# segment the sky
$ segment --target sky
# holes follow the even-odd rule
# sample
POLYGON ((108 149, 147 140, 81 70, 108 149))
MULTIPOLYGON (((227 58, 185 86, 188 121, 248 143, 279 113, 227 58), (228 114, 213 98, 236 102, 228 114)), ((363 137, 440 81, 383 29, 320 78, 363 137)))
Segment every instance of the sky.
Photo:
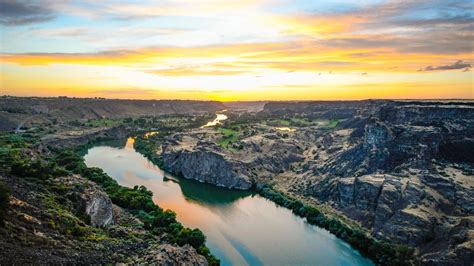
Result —
POLYGON ((362 0, 357 1, 293 0, 248 0, 234 1, 214 0, 136 1, 0 0, 0 95, 93 97, 147 99, 185 99, 231 101, 240 100, 341 100, 364 99, 474 99, 474 1, 434 1, 413 0, 399 1, 362 0))

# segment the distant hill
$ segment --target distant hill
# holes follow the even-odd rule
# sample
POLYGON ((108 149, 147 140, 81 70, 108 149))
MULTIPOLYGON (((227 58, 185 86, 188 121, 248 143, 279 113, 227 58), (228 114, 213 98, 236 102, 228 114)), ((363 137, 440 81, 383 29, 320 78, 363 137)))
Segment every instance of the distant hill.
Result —
POLYGON ((184 113, 198 113, 215 112, 226 108, 222 103, 214 101, 194 101, 172 100, 128 100, 106 99, 84 98, 52 98, 30 97, 11 97, 5 96, 0 99, 0 130, 12 130, 19 126, 28 126, 32 124, 39 124, 55 122, 59 123, 77 120, 84 120, 104 118, 115 118, 138 117, 148 115, 152 116, 156 115, 184 113))

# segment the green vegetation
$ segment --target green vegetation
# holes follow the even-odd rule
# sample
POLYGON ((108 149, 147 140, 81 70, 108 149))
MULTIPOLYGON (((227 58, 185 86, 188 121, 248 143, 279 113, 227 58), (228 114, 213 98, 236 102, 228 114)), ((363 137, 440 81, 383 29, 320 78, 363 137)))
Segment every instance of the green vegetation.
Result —
POLYGON ((323 127, 327 129, 333 129, 338 125, 341 120, 337 119, 332 119, 328 121, 323 127))
POLYGON ((158 141, 163 137, 159 134, 153 135, 147 138, 143 137, 143 134, 142 134, 135 137, 134 149, 143 155, 149 160, 159 167, 163 167, 163 162, 160 156, 157 156, 156 152, 154 151, 156 150, 158 141))
POLYGON ((91 127, 108 127, 117 126, 123 123, 124 122, 120 119, 97 119, 93 120, 90 120, 85 123, 86 126, 91 127))
POLYGON ((100 185, 109 196, 113 202, 119 206, 127 209, 136 215, 144 222, 145 228, 155 234, 160 235, 164 234, 169 241, 180 245, 189 244, 208 259, 209 265, 219 265, 219 260, 213 256, 205 246, 205 237, 199 229, 191 229, 183 227, 176 219, 176 214, 169 210, 163 210, 152 201, 152 192, 148 190, 143 186, 136 186, 133 188, 121 187, 116 181, 110 177, 99 168, 88 168, 85 164, 82 158, 72 151, 64 151, 57 155, 55 159, 57 163, 72 173, 78 174, 95 182, 100 185))
POLYGON ((16 158, 12 161, 11 168, 11 174, 24 177, 46 179, 67 174, 64 170, 58 167, 56 163, 52 162, 48 162, 40 159, 32 160, 16 158))
POLYGON ((48 192, 43 194, 42 201, 43 204, 48 210, 52 215, 52 217, 48 224, 50 228, 54 229, 60 232, 65 235, 69 235, 75 237, 90 237, 95 230, 95 228, 87 227, 87 222, 90 222, 90 218, 83 215, 84 219, 79 218, 64 207, 61 203, 63 200, 61 196, 48 192))
POLYGON ((396 245, 386 242, 379 241, 367 235, 359 229, 351 228, 338 220, 327 217, 316 208, 305 204, 288 196, 274 190, 271 187, 265 186, 257 189, 257 192, 264 197, 271 200, 281 206, 291 209, 294 214, 307 219, 308 223, 313 224, 326 229, 338 237, 349 243, 352 247, 358 250, 361 254, 370 258, 382 265, 413 265, 415 259, 413 255, 415 250, 405 245, 396 245))
POLYGON ((314 124, 312 121, 309 121, 305 118, 292 118, 290 122, 291 126, 301 127, 310 126, 314 124))
POLYGON ((217 143, 222 147, 225 148, 231 148, 232 144, 234 144, 238 139, 238 132, 233 129, 220 127, 217 131, 223 134, 223 138, 217 143))
POLYGON ((7 209, 9 204, 10 192, 9 188, 4 184, 2 183, 0 183, 0 225, 1 227, 4 223, 4 220, 6 216, 7 209))
POLYGON ((285 120, 279 120, 277 121, 278 125, 285 126, 290 126, 290 123, 292 122, 285 120))
POLYGON ((152 130, 157 130, 161 133, 166 135, 167 134, 176 132, 188 128, 198 127, 204 125, 206 122, 214 117, 214 114, 207 114, 198 116, 188 115, 171 114, 169 115, 163 115, 158 117, 154 116, 148 116, 137 118, 128 118, 123 121, 127 124, 133 125, 137 128, 141 129, 141 133, 152 130))
MULTIPOLYGON (((205 245, 206 238, 199 229, 191 229, 183 227, 176 219, 175 213, 169 210, 163 210, 152 201, 152 192, 140 185, 133 188, 122 187, 99 168, 88 168, 81 157, 75 152, 71 150, 64 150, 48 156, 38 157, 32 156, 32 143, 37 140, 33 136, 12 134, 0 134, 1 172, 8 172, 17 178, 24 178, 33 182, 37 182, 46 188, 41 193, 41 202, 48 210, 52 217, 48 223, 49 227, 66 235, 85 240, 99 241, 107 239, 107 235, 100 229, 88 226, 90 219, 86 214, 72 213, 60 203, 66 200, 62 197, 69 188, 65 186, 51 186, 49 182, 51 178, 76 174, 80 175, 100 185, 116 205, 126 209, 143 221, 145 229, 154 234, 158 235, 171 242, 180 245, 190 244, 201 254, 206 257, 210 265, 219 265, 220 261, 212 255, 205 245)), ((8 204, 9 192, 7 187, 0 183, 0 221, 3 221, 8 204)))
POLYGON ((133 124, 140 127, 140 130, 138 130, 133 134, 135 138, 134 148, 155 164, 162 167, 162 161, 160 157, 156 155, 156 151, 161 144, 161 141, 167 136, 176 132, 191 128, 195 128, 204 125, 208 120, 213 118, 215 114, 206 114, 199 116, 175 115, 169 115, 158 117, 146 117, 135 119, 128 118, 124 120, 126 123, 133 124), (155 131, 159 132, 146 138, 144 136, 146 133, 151 131, 155 131))

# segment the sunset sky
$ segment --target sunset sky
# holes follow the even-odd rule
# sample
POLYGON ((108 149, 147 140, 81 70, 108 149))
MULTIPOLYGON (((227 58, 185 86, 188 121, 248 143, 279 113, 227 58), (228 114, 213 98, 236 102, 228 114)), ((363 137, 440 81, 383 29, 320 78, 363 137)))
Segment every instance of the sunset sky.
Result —
POLYGON ((0 0, 0 94, 23 96, 64 96, 151 99, 248 100, 316 100, 386 98, 474 98, 474 14, 474 1, 382 1, 250 0, 234 1, 212 0, 144 1, 31 1, 0 0))

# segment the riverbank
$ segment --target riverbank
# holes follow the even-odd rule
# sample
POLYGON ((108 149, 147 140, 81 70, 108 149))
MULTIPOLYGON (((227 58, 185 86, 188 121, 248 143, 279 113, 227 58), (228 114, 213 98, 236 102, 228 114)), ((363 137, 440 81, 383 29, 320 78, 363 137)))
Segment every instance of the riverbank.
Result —
POLYGON ((339 238, 349 243, 352 247, 356 249, 363 255, 370 258, 380 265, 416 265, 417 261, 414 255, 414 249, 404 245, 399 245, 385 241, 379 241, 369 236, 361 229, 352 228, 334 218, 329 218, 325 215, 317 208, 313 206, 305 204, 298 200, 275 190, 266 185, 255 187, 255 191, 264 197, 271 200, 277 204, 291 210, 294 214, 306 219, 308 223, 324 228, 339 238))

